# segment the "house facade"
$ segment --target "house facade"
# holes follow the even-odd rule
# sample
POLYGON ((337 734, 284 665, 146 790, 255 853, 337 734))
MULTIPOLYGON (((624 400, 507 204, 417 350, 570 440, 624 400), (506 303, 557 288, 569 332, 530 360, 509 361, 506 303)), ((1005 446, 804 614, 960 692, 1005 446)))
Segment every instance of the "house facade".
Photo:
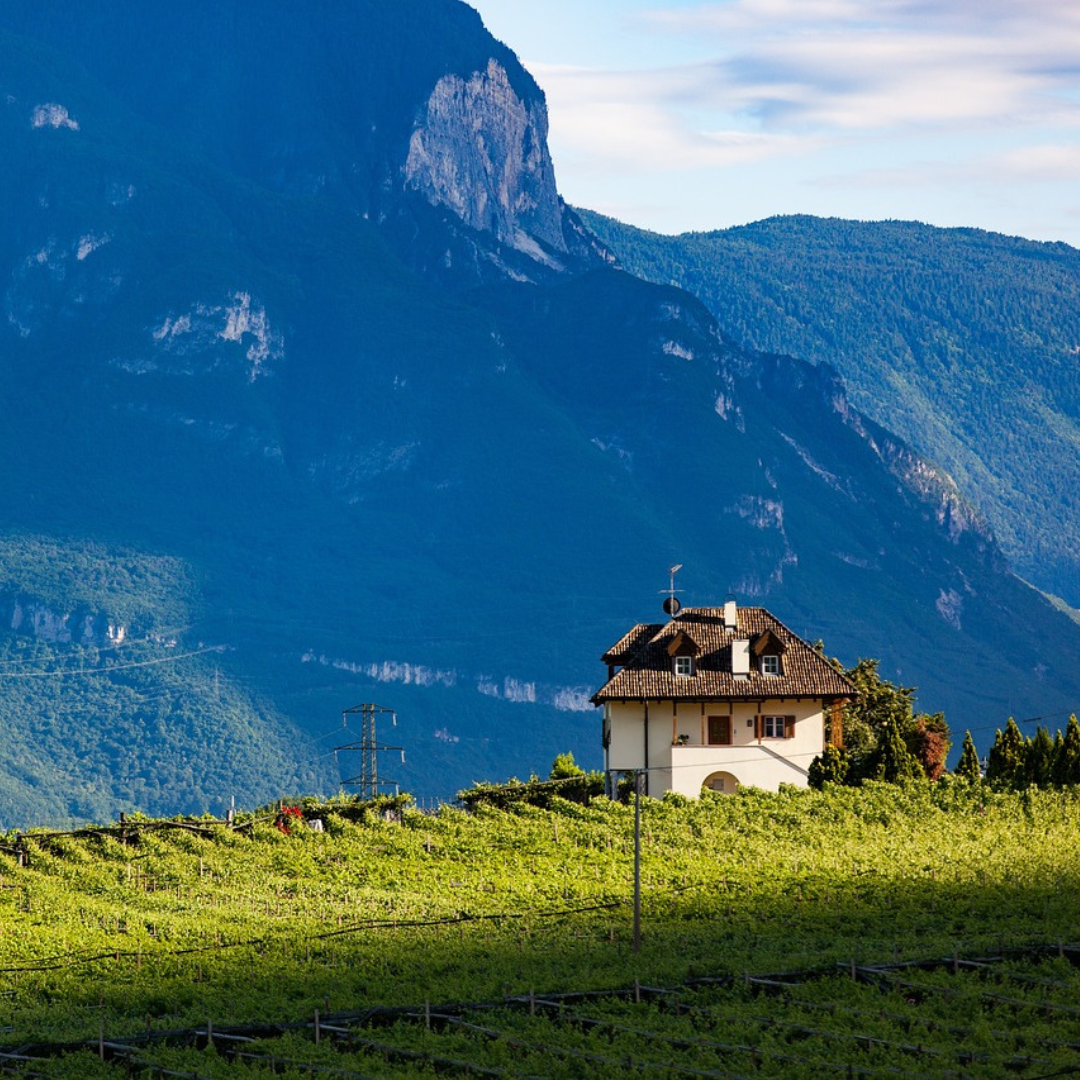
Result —
POLYGON ((731 599, 721 607, 679 609, 664 623, 638 624, 600 658, 608 665, 608 680, 590 699, 603 710, 604 768, 609 773, 646 769, 644 792, 657 796, 669 791, 697 797, 704 787, 728 794, 744 784, 776 791, 782 782, 806 787, 810 763, 826 746, 826 719, 831 720, 831 740, 841 743, 840 707, 857 695, 854 686, 819 653, 762 607, 740 607, 731 599))

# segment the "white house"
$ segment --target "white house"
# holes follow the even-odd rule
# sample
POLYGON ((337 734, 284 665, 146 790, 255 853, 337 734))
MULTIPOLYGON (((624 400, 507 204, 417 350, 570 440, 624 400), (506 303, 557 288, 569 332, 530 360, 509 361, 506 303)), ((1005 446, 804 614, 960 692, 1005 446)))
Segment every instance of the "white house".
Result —
POLYGON ((730 793, 743 784, 776 791, 782 782, 806 787, 809 765, 826 744, 826 716, 831 717, 831 741, 841 743, 840 707, 858 695, 853 684, 818 652, 762 607, 739 608, 733 600, 718 608, 683 608, 664 623, 638 624, 600 658, 608 665, 608 679, 590 700, 602 707, 605 768, 609 774, 646 768, 645 791, 657 796, 668 790, 691 796, 699 795, 703 787, 730 793))

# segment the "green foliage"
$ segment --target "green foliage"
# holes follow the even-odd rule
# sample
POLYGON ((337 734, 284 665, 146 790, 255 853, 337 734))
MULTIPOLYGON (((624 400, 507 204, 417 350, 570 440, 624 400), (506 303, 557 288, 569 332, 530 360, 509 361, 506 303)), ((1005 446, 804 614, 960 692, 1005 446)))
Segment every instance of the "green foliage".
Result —
POLYGON ((998 730, 988 755, 986 774, 986 780, 997 787, 1012 790, 1021 790, 1028 783, 1026 763, 1027 756, 1025 740, 1014 719, 1010 717, 1004 730, 998 730))
MULTIPOLYGON (((997 954, 1009 946, 1074 939, 1080 792, 995 792, 945 780, 941 783, 766 792, 746 790, 725 798, 642 800, 643 945, 639 954, 630 949, 634 809, 599 797, 586 807, 555 799, 547 811, 522 802, 510 810, 445 808, 438 814, 362 815, 359 799, 296 800, 306 820, 324 820, 324 833, 299 826, 286 836, 273 827, 273 813, 242 816, 232 830, 205 820, 131 821, 126 839, 112 826, 74 836, 38 833, 28 837, 29 866, 18 866, 9 838, 0 840, 0 934, 5 942, 2 1050, 42 1042, 127 1038, 207 1025, 284 1024, 394 1005, 403 1006, 524 997, 525 1007, 504 1015, 490 1008, 473 1020, 523 1040, 619 1057, 675 1054, 675 1044, 635 1045, 628 1032, 604 1032, 594 1045, 574 1022, 552 1026, 526 1004, 562 992, 670 986, 685 1007, 660 1011, 590 996, 587 1013, 671 1039, 698 1037, 792 1054, 787 1022, 818 1031, 827 1020, 803 1014, 814 1004, 863 1009, 885 979, 920 983, 874 1005, 872 1012, 906 1010, 904 1045, 931 1039, 922 1021, 971 1025, 971 997, 949 998, 952 972, 877 970, 873 983, 831 980, 786 983, 782 1001, 746 985, 745 976, 943 957, 997 954), (771 1043, 751 1018, 767 1014, 784 1037, 771 1043)), ((1018 979, 1006 994, 990 971, 969 972, 971 993, 983 979, 1014 1015, 1030 994, 1032 1023, 1077 994, 1075 970, 1062 960, 1051 981, 1018 979)), ((507 1040, 446 1043, 422 1022, 379 1030, 373 1038, 483 1064, 487 1041, 506 1050, 507 1040)), ((139 1052, 162 1067, 218 1076, 225 1063, 148 1043, 139 1052)), ((299 1031, 294 1040, 265 1048, 280 1059, 341 1064, 338 1048, 315 1048, 299 1031)), ((552 1069, 512 1058, 511 1072, 551 1074, 552 1069)), ((90 1057, 68 1063, 73 1075, 98 1075, 90 1057)), ((834 1037, 820 1048, 835 1063, 840 1049, 834 1037)), ((385 1076, 386 1065, 354 1071, 385 1076)))
POLYGON ((1063 788, 1080 783, 1080 726, 1074 714, 1070 718, 1064 737, 1059 730, 1053 740, 1046 728, 1039 726, 1034 737, 1024 738, 1014 720, 1010 719, 1004 731, 998 730, 988 758, 986 779, 1000 789, 1019 791, 1029 788, 1063 788))
POLYGON ((0 537, 0 597, 31 611, 44 609, 67 619, 69 632, 79 633, 77 614, 101 617, 115 628, 122 627, 126 635, 176 632, 201 615, 196 577, 190 566, 179 558, 112 546, 92 540, 62 542, 54 537, 9 533, 0 537))
POLYGON ((1024 777, 1026 785, 1046 788, 1052 785, 1056 749, 1054 741, 1043 726, 1039 725, 1033 738, 1028 741, 1025 747, 1024 777))
POLYGON ((897 686, 881 676, 878 670, 880 661, 876 659, 861 658, 855 665, 844 672, 858 690, 858 698, 844 707, 843 718, 844 744, 855 757, 862 758, 872 754, 880 739, 891 723, 904 733, 913 726, 913 702, 915 688, 897 686))
POLYGON ((981 779, 981 764, 970 731, 966 731, 962 746, 961 755, 954 775, 971 783, 978 783, 981 779))
POLYGON ((834 754, 826 761, 829 750, 811 764, 811 786, 820 786, 814 781, 856 784, 868 779, 883 779, 894 783, 921 776, 936 781, 943 773, 950 744, 948 727, 943 713, 915 714, 913 708, 915 689, 896 685, 880 676, 878 659, 861 658, 854 666, 845 670, 837 660, 830 661, 848 677, 858 690, 859 697, 843 707, 843 740, 845 755, 834 754))
POLYGON ((822 754, 814 758, 808 770, 808 782, 811 788, 819 791, 826 783, 845 784, 851 769, 851 753, 846 748, 830 745, 824 749, 822 754))
POLYGON ((1075 715, 1070 715, 1065 734, 1057 751, 1053 771, 1053 783, 1060 788, 1069 785, 1080 784, 1080 725, 1075 715))
POLYGON ((627 270, 655 283, 680 285, 703 301, 732 339, 744 347, 796 356, 838 369, 855 405, 941 464, 990 521, 1001 543, 1029 580, 1075 601, 1080 591, 1080 458, 1075 454, 1080 385, 1072 358, 1080 333, 1080 252, 1063 244, 1042 243, 970 229, 939 229, 913 222, 860 222, 802 216, 777 217, 733 229, 668 236, 643 231, 585 211, 581 217, 615 252, 627 270))
POLYGON ((554 760, 549 775, 550 780, 560 780, 584 776, 586 772, 576 764, 572 751, 557 755, 554 760))
MULTIPOLYGON (((573 766, 576 771, 544 781, 534 777, 525 783, 514 779, 502 784, 478 783, 457 793, 457 800, 471 810, 483 805, 507 809, 523 803, 542 808, 550 807, 554 800, 563 800, 587 805, 593 799, 604 794, 605 786, 604 773, 599 771, 586 772, 573 766)), ((560 755, 570 757, 572 766, 572 755, 560 755)))
POLYGON ((873 751, 867 756, 865 769, 869 778, 894 783, 900 783, 910 780, 925 778, 925 773, 919 762, 909 750, 894 718, 890 717, 886 727, 881 734, 873 751))

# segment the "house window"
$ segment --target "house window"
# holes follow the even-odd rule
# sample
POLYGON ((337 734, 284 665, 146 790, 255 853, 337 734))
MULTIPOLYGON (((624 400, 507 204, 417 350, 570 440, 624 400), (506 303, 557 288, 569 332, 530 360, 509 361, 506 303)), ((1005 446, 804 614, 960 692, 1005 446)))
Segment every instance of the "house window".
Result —
POLYGON ((692 657, 688 656, 678 656, 674 658, 674 674, 677 676, 692 676, 692 657))
POLYGON ((784 738, 786 734, 785 729, 785 716, 767 716, 763 716, 764 738, 784 738))
POLYGON ((772 654, 762 655, 761 662, 762 675, 773 676, 778 676, 780 673, 780 659, 778 655, 772 654))

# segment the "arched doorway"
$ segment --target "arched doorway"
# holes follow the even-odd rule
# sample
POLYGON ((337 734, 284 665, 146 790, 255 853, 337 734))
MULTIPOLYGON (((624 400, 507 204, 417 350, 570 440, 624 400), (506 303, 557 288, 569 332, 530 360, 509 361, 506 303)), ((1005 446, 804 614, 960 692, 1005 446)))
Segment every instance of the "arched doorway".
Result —
POLYGON ((733 774, 721 771, 709 775, 703 783, 703 788, 721 794, 733 794, 739 786, 739 782, 733 774))

